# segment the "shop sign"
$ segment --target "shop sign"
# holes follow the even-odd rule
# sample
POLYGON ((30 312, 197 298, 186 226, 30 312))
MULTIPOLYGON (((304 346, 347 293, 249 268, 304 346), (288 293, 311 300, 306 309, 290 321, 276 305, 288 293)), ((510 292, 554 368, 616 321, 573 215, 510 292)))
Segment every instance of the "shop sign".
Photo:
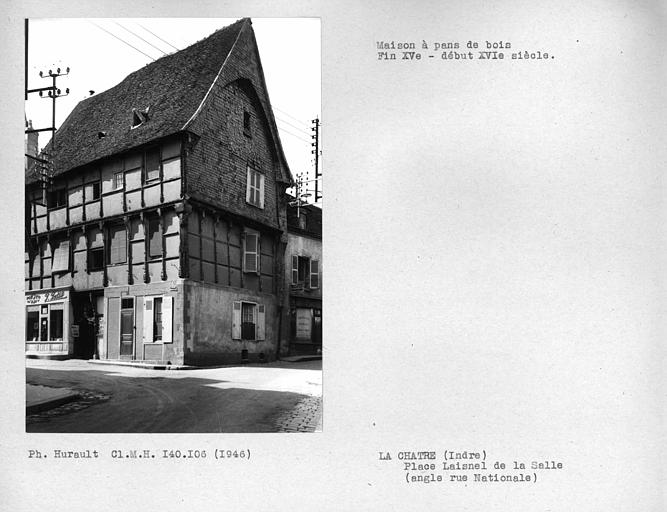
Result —
POLYGON ((296 311, 296 338, 303 340, 309 340, 311 336, 312 320, 312 312, 310 309, 306 309, 298 308, 296 311))
POLYGON ((50 291, 39 293, 34 294, 26 295, 26 305, 33 305, 44 304, 54 302, 59 302, 64 301, 68 299, 68 290, 58 290, 56 291, 50 291))
POLYGON ((77 324, 73 324, 69 327, 71 328, 71 333, 74 338, 79 337, 79 325, 77 324))

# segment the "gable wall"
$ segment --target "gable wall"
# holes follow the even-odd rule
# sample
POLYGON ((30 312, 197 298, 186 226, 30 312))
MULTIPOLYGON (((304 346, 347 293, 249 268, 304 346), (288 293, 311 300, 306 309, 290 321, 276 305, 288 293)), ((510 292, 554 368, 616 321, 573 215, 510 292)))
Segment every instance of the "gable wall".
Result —
POLYGON ((202 109, 191 125, 191 129, 202 137, 186 157, 187 187, 188 195, 232 212, 272 226, 284 228, 285 224, 284 206, 278 204, 277 198, 282 196, 283 187, 276 191, 276 177, 280 175, 280 165, 272 148, 274 144, 260 105, 236 80, 243 79, 249 80, 265 109, 268 104, 263 88, 254 48, 255 43, 250 27, 245 27, 224 67, 224 71, 211 91, 202 109), (264 208, 260 209, 246 202, 247 164, 252 163, 265 177, 264 208), (243 121, 244 110, 251 114, 251 136, 244 134, 243 121))

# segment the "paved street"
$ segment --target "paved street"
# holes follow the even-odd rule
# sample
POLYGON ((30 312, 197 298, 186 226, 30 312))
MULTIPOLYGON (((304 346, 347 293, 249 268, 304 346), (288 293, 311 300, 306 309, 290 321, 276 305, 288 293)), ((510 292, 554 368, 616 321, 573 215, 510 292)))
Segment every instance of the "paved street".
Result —
POLYGON ((67 388, 79 394, 81 398, 51 410, 27 416, 27 432, 88 432, 93 433, 134 432, 138 433, 159 432, 207 433, 212 432, 313 432, 321 423, 321 361, 291 362, 277 362, 269 364, 194 370, 152 370, 129 367, 98 365, 79 360, 57 361, 27 359, 27 384, 55 388, 67 388))

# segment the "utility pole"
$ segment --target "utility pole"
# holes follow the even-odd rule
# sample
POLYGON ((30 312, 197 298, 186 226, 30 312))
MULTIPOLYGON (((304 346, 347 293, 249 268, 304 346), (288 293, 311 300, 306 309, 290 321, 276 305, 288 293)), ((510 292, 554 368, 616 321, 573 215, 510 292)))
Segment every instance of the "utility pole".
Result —
POLYGON ((57 68, 55 72, 50 69, 47 76, 41 70, 39 74, 40 78, 52 77, 52 85, 50 86, 26 90, 26 95, 32 93, 38 92, 41 98, 52 100, 52 122, 50 127, 35 129, 29 129, 25 131, 26 134, 35 132, 48 131, 52 131, 51 148, 55 149, 56 115, 56 99, 69 95, 69 88, 65 89, 65 94, 57 86, 57 77, 68 75, 71 69, 68 66, 64 72, 61 72, 61 68, 57 68), (43 96, 43 91, 48 91, 47 96, 43 96))
MULTIPOLYGON (((55 72, 50 69, 46 75, 41 70, 39 73, 40 78, 45 78, 49 77, 53 80, 51 86, 32 89, 26 89, 26 97, 31 93, 38 92, 41 98, 52 100, 52 119, 51 126, 44 128, 39 128, 35 129, 30 126, 25 132, 26 134, 45 131, 52 131, 50 152, 42 151, 43 158, 37 158, 26 153, 26 157, 36 161, 39 169, 42 183, 42 198, 45 205, 47 201, 47 186, 51 184, 55 168, 52 156, 56 146, 55 136, 56 130, 56 99, 69 95, 69 88, 65 89, 65 94, 57 86, 57 78, 69 74, 71 68, 67 67, 65 72, 61 72, 61 68, 57 68, 55 72), (44 91, 47 91, 47 96, 43 95, 44 91)), ((26 23, 26 36, 27 34, 27 21, 26 23)))
POLYGON ((317 202, 322 196, 318 189, 319 179, 321 177, 321 173, 319 171, 319 134, 320 122, 317 117, 310 122, 314 125, 310 128, 314 133, 310 138, 315 140, 310 144, 314 149, 310 152, 315 155, 314 163, 315 169, 315 195, 314 202, 317 202))

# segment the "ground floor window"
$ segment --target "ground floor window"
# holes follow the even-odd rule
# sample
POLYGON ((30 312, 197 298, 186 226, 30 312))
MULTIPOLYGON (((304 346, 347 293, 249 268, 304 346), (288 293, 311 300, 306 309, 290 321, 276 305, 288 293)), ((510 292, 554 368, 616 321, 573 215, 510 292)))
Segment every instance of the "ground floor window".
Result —
POLYGON ((151 343, 160 342, 163 343, 172 343, 173 317, 173 297, 169 296, 148 296, 144 298, 144 308, 143 319, 144 325, 144 343, 151 343))
POLYGON ((162 332, 163 328, 162 319, 162 298, 157 296, 154 300, 153 319, 153 341, 162 341, 162 332))
POLYGON ((55 341, 60 342, 64 340, 64 311, 65 303, 55 303, 31 306, 28 306, 26 312, 26 340, 35 342, 38 341, 42 342, 55 341))
POLYGON ((40 331, 39 326, 40 322, 39 317, 39 311, 35 310, 35 311, 28 310, 27 315, 27 340, 32 341, 38 341, 40 336, 40 331))
POLYGON ((56 309, 52 306, 49 317, 50 331, 50 340, 58 341, 62 341, 63 337, 63 309, 56 309))
POLYGON ((238 301, 233 303, 232 318, 232 338, 241 340, 258 341, 265 339, 265 305, 252 302, 238 301))
POLYGON ((291 322, 291 338, 295 341, 304 342, 321 343, 322 323, 322 310, 318 308, 307 308, 297 307, 290 310, 291 322))
POLYGON ((242 313, 241 334, 241 338, 247 340, 255 340, 255 318, 256 304, 248 303, 244 302, 242 305, 242 313))

